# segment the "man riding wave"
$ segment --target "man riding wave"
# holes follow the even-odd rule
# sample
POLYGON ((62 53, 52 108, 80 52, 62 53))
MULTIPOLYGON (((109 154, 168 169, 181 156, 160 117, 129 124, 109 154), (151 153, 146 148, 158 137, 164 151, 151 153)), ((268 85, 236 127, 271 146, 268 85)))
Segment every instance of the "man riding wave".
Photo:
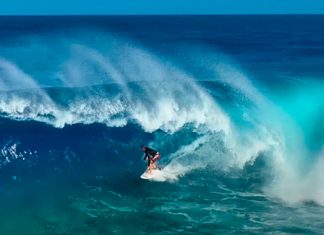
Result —
POLYGON ((141 149, 144 153, 145 154, 143 160, 147 160, 148 167, 147 169, 148 173, 150 173, 151 174, 153 169, 157 169, 156 163, 160 158, 160 153, 157 151, 151 148, 147 147, 143 145, 142 144, 141 149))

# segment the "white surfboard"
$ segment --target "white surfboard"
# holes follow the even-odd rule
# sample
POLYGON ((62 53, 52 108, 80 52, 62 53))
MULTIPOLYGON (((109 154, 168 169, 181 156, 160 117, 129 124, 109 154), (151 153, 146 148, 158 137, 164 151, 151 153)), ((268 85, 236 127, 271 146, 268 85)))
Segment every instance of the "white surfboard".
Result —
POLYGON ((148 171, 145 171, 140 177, 141 179, 145 179, 148 180, 153 179, 158 176, 159 176, 161 171, 159 169, 155 169, 151 171, 153 172, 149 173, 148 171))

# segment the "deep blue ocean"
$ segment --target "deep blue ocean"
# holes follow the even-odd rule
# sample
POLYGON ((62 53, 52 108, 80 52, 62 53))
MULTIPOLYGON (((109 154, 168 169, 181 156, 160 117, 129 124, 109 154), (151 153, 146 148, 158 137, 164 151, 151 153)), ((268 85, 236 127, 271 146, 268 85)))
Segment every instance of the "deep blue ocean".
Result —
POLYGON ((0 235, 137 234, 324 234, 324 15, 292 15, 248 16, 10 16, 0 16, 0 235), (139 179, 146 167, 140 147, 142 143, 156 149, 163 155, 158 165, 163 168, 161 174, 152 181, 139 179))

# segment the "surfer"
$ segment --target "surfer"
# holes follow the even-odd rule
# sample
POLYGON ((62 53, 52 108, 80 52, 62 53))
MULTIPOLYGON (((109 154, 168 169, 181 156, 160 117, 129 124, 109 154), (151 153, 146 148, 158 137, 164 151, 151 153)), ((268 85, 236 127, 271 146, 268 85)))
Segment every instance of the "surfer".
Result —
POLYGON ((159 152, 155 150, 150 148, 143 145, 142 144, 141 149, 145 154, 143 160, 147 160, 148 165, 147 172, 151 174, 153 169, 157 169, 156 163, 160 158, 160 154, 159 152))

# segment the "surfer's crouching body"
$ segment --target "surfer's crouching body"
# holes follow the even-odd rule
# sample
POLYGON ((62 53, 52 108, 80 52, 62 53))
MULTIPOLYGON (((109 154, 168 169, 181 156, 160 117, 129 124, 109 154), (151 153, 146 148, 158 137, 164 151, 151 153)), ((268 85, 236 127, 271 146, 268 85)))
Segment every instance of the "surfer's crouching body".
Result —
POLYGON ((145 154, 143 160, 147 160, 148 165, 147 172, 151 174, 153 169, 157 169, 156 163, 160 158, 160 154, 159 152, 155 150, 150 148, 143 145, 142 144, 141 149, 144 153, 145 154))

